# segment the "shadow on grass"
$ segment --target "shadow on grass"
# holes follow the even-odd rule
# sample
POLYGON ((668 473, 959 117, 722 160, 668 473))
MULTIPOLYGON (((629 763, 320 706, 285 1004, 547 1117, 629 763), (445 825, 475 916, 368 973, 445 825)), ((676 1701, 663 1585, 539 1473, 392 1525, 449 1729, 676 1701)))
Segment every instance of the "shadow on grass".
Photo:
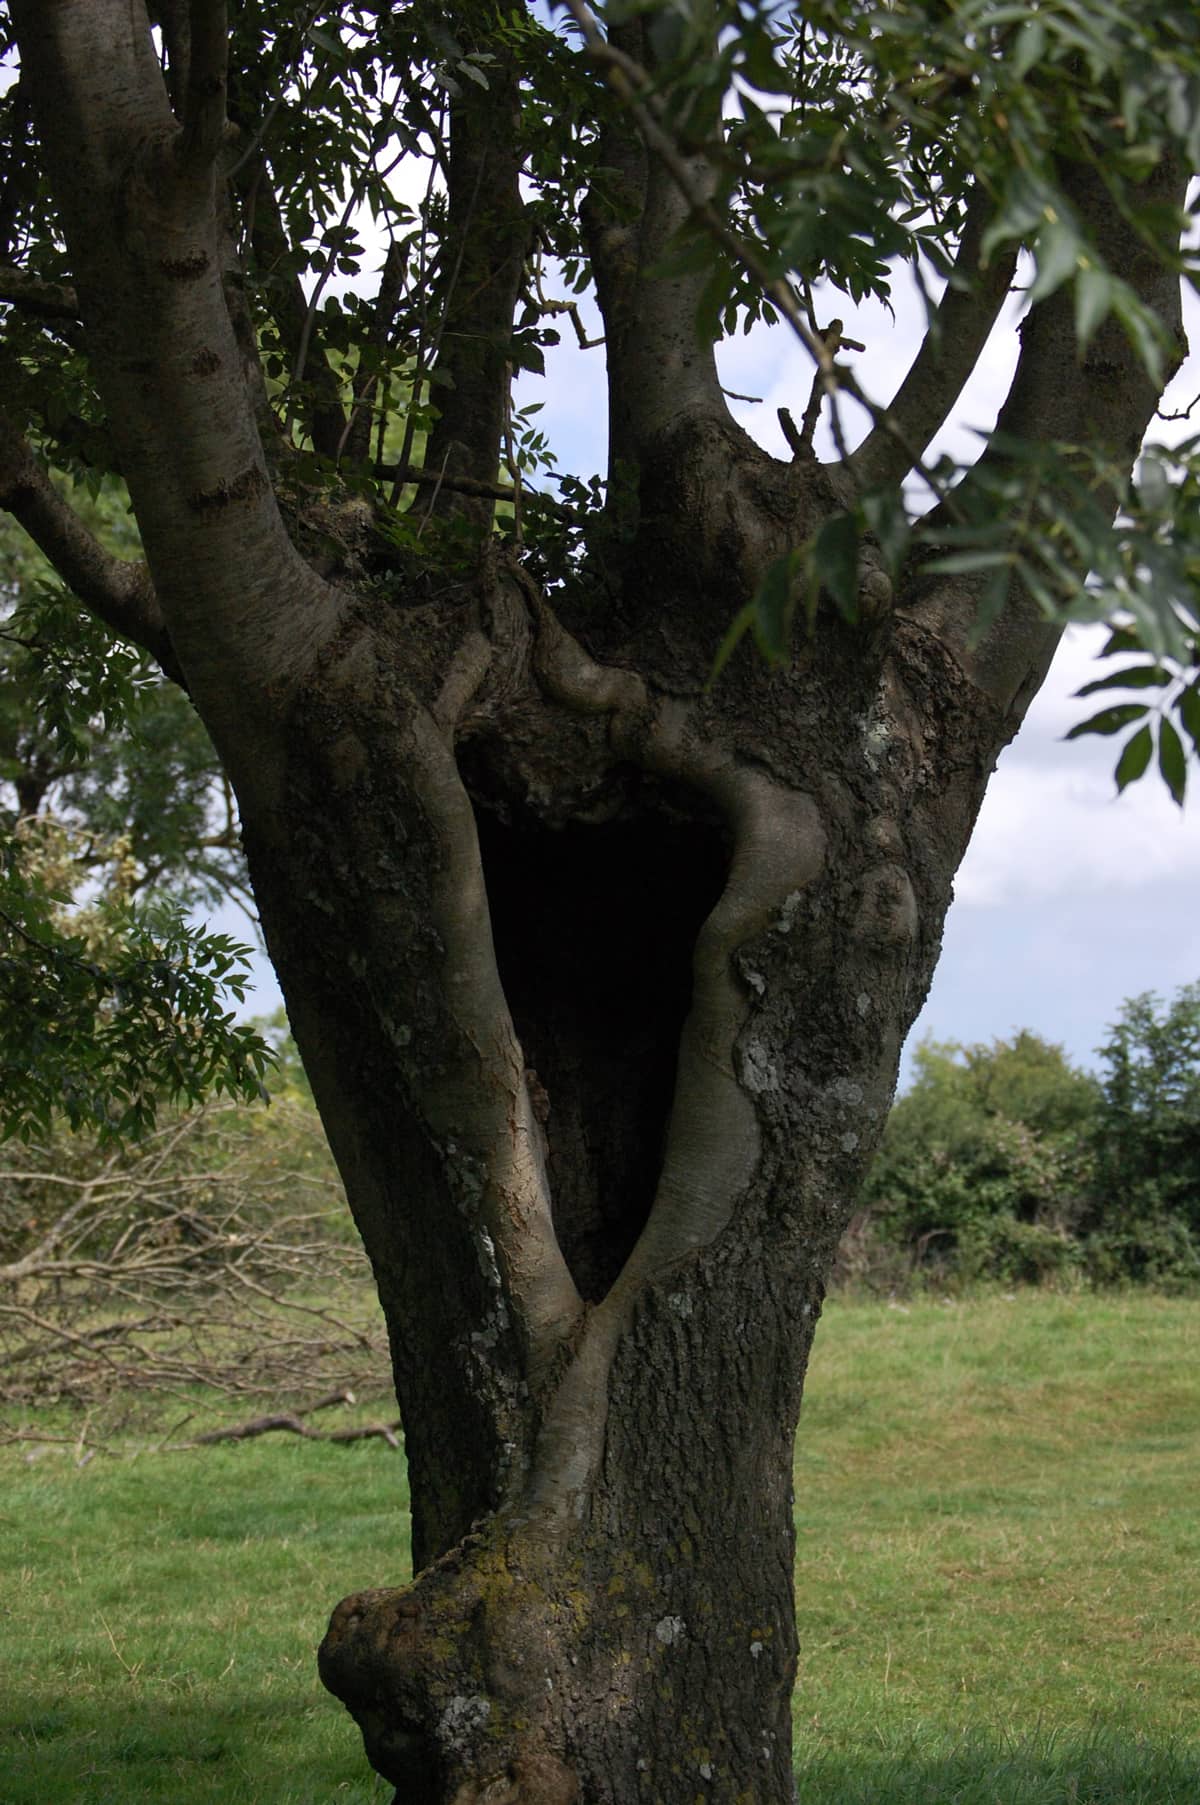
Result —
MULTIPOLYGON (((371 1774, 339 1708, 321 1699, 307 1702, 250 1695, 224 1718, 195 1700, 131 1694, 122 1711, 110 1701, 27 1697, 19 1707, 0 1710, 0 1762, 4 1805, 44 1805, 47 1799, 75 1800, 83 1805, 289 1805, 386 1805, 392 1790, 371 1774)), ((1174 1748, 1104 1731, 1085 1736, 1043 1731, 1020 1741, 973 1736, 948 1747, 931 1738, 886 1750, 814 1755, 797 1769, 797 1805, 1196 1805, 1200 1798, 1200 1749, 1183 1744, 1174 1748)))
POLYGON ((274 1697, 251 1691, 224 1715, 199 1700, 170 1696, 161 1688, 132 1690, 118 1708, 112 1700, 29 1693, 0 1707, 0 1797, 5 1805, 46 1805, 46 1800, 74 1800, 79 1805, 351 1805, 385 1805, 393 1791, 369 1770, 354 1728, 333 1700, 274 1697))
POLYGON ((801 1763, 797 1770, 797 1805, 1197 1805, 1200 1800, 1200 1747, 1183 1744, 1173 1747, 1104 1730, 1089 1734, 1043 1731, 1024 1739, 971 1736, 949 1748, 922 1741, 884 1751, 819 1755, 801 1763))

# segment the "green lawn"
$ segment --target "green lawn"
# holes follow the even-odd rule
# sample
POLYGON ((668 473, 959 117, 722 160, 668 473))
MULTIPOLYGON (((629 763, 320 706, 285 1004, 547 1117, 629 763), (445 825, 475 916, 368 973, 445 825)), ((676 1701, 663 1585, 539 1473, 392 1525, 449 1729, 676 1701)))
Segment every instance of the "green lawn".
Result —
POLYGON ((1024 1295, 899 1309, 831 1304, 820 1332, 796 1453, 797 1589, 802 1654, 795 1708, 802 1797, 822 1801, 1072 1802, 1095 1801, 1200 1802, 1200 1302, 1151 1298, 1024 1295))
MULTIPOLYGON (((800 1795, 807 1805, 1119 1805, 1198 1805, 1200 1783, 1200 1303, 1144 1297, 1067 1299, 1028 1294, 950 1304, 830 1305, 818 1339, 797 1454, 797 1584, 802 1650, 796 1709, 800 1795)), ((327 1608, 350 1589, 404 1577, 407 1529, 402 1461, 378 1441, 343 1447, 281 1438, 75 1466, 69 1451, 0 1447, 0 1802, 279 1804, 390 1799, 366 1772, 354 1727, 316 1683, 313 1656, 327 1608)))

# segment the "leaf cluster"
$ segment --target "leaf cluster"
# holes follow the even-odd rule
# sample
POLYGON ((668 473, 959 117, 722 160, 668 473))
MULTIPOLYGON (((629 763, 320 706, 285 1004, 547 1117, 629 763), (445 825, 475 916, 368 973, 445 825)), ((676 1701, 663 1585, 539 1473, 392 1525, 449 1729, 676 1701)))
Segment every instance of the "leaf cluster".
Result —
MULTIPOLYGON (((248 948, 187 922, 186 908, 221 901, 244 883, 235 823, 213 818, 221 780, 213 749, 184 696, 152 670, 143 652, 113 639, 60 583, 46 580, 44 563, 11 527, 0 537, 0 1054, 0 1136, 35 1137, 56 1117, 119 1141, 151 1128, 163 1101, 194 1102, 215 1090, 245 1097, 259 1096, 270 1053, 258 1033, 237 1022, 227 1003, 244 1001, 248 948)), ((99 525, 126 519, 122 504, 101 495, 93 512, 99 525)))
POLYGON ((1127 1001, 1099 1053, 1100 1069, 1096 1076, 1073 1067, 1059 1049, 1027 1031, 985 1047, 925 1042, 917 1051, 915 1081, 895 1107, 864 1197, 879 1238, 906 1251, 915 1269, 1009 1282, 1088 1278, 1100 1283, 1143 1281, 1171 1286, 1200 1281, 1200 987, 1190 984, 1165 1006, 1152 995, 1127 1001))
POLYGON ((102 899, 78 927, 63 912, 70 898, 43 881, 18 836, 0 847, 0 1138, 34 1139, 61 1114, 72 1128, 91 1127, 106 1141, 135 1137, 153 1127, 162 1101, 194 1103, 213 1091, 250 1099, 261 1096, 271 1053, 260 1035, 226 1008, 226 998, 245 1001, 249 949, 229 937, 189 924, 170 906, 135 907, 118 899, 102 899))

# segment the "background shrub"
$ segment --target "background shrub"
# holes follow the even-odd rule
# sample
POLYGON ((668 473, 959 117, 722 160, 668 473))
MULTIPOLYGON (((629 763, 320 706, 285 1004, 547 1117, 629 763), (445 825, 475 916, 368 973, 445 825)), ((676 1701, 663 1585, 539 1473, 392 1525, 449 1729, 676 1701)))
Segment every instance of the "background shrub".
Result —
POLYGON ((1149 994, 1128 1001, 1099 1051, 1100 1069, 1095 1076, 1072 1065, 1061 1049, 1027 1030, 985 1046, 925 1041, 916 1052, 914 1083, 895 1106, 841 1265, 840 1278, 878 1289, 896 1289, 907 1278, 954 1282, 1149 1284, 1169 1290, 1200 1286, 1200 983, 1184 987, 1168 1005, 1149 994))

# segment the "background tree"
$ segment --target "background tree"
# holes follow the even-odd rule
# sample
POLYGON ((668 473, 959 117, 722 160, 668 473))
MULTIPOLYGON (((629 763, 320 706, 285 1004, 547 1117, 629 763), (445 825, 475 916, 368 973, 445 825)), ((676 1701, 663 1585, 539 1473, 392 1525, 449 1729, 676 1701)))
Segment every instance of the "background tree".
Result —
MULTIPOLYGON (((10 518, 0 536, 0 992, 6 1005, 0 1023, 0 1137, 45 1134, 54 1115, 116 1137, 151 1126, 162 1096, 197 1100, 213 1087, 258 1096, 268 1049, 255 1032, 233 1022, 226 1003, 244 997, 245 947, 188 922, 188 911, 249 896, 230 789, 203 728, 185 696, 138 646, 117 640, 88 614, 10 518)), ((125 497, 97 483, 76 500, 82 517, 108 549, 137 547, 125 497)))
POLYGON ((1200 1279, 1200 1145, 1200 987, 1191 984, 1166 1005, 1151 995, 1130 999, 1100 1049, 1098 1076, 1073 1068, 1060 1050, 1027 1031, 985 1047, 925 1041, 916 1052, 914 1082, 893 1110, 862 1197, 869 1219, 861 1223, 853 1252, 856 1271, 868 1276, 873 1262, 886 1284, 897 1280, 893 1249, 904 1249, 915 1272, 926 1271, 940 1281, 991 1278, 1007 1283, 1068 1278, 1107 1284, 1146 1282, 1168 1287, 1192 1286, 1200 1279))
POLYGON ((1102 1276, 1143 1278, 1163 1284, 1200 1281, 1200 983, 1183 987, 1168 1004, 1149 994, 1129 1000, 1102 1048, 1102 1104, 1094 1126, 1095 1176, 1089 1223, 1102 1276))
POLYGON ((943 1277, 1021 1282, 1063 1277, 1082 1266, 1082 1249, 1074 1239, 1087 1208, 1092 1166, 1089 1138, 1101 1102, 1097 1080, 1069 1064, 1061 1049, 1024 1030, 1010 1040, 969 1047, 925 1041, 916 1049, 913 1083, 891 1112, 880 1152, 864 1187, 863 1204, 871 1214, 873 1232, 885 1245, 904 1249, 914 1270, 928 1269, 943 1277))
POLYGON ((253 889, 312 1087, 380 1288, 406 1427, 418 1580, 344 1601, 323 1644, 322 1668, 404 1801, 790 1799, 792 1440, 825 1273, 887 1113, 901 1043, 926 991, 957 866, 997 753, 1019 726, 1069 608, 1129 609, 1157 703, 1126 704, 1128 777, 1149 745, 1180 796, 1182 734, 1195 733, 1189 450, 1127 473, 1179 353, 1184 175, 1197 163, 1197 15, 1189 3, 1093 10, 937 5, 608 9, 603 23, 569 0, 581 38, 476 0, 446 7, 11 0, 21 77, 4 99, 7 338, 0 496, 86 606, 186 688, 236 793, 253 889), (594 284, 605 327, 610 433, 605 501, 575 472, 568 511, 527 499, 511 373, 535 368, 559 308, 555 278, 594 284), (731 420, 713 353, 723 331, 777 317, 813 355, 815 392, 780 462, 731 420), (1013 285, 1021 248, 1033 250, 1020 362, 996 432, 968 473, 922 462, 1013 285), (930 332, 891 407, 873 405, 843 355, 834 294, 883 296, 905 266, 927 282, 930 332), (128 486, 146 562, 113 557, 89 533, 44 466, 117 474, 128 486), (388 182, 405 157, 429 171, 415 209, 388 182), (914 533, 901 488, 912 471, 937 502, 914 533), (812 431, 827 402, 839 456, 819 464, 812 431), (491 532, 497 500, 513 510, 505 542, 491 532))

